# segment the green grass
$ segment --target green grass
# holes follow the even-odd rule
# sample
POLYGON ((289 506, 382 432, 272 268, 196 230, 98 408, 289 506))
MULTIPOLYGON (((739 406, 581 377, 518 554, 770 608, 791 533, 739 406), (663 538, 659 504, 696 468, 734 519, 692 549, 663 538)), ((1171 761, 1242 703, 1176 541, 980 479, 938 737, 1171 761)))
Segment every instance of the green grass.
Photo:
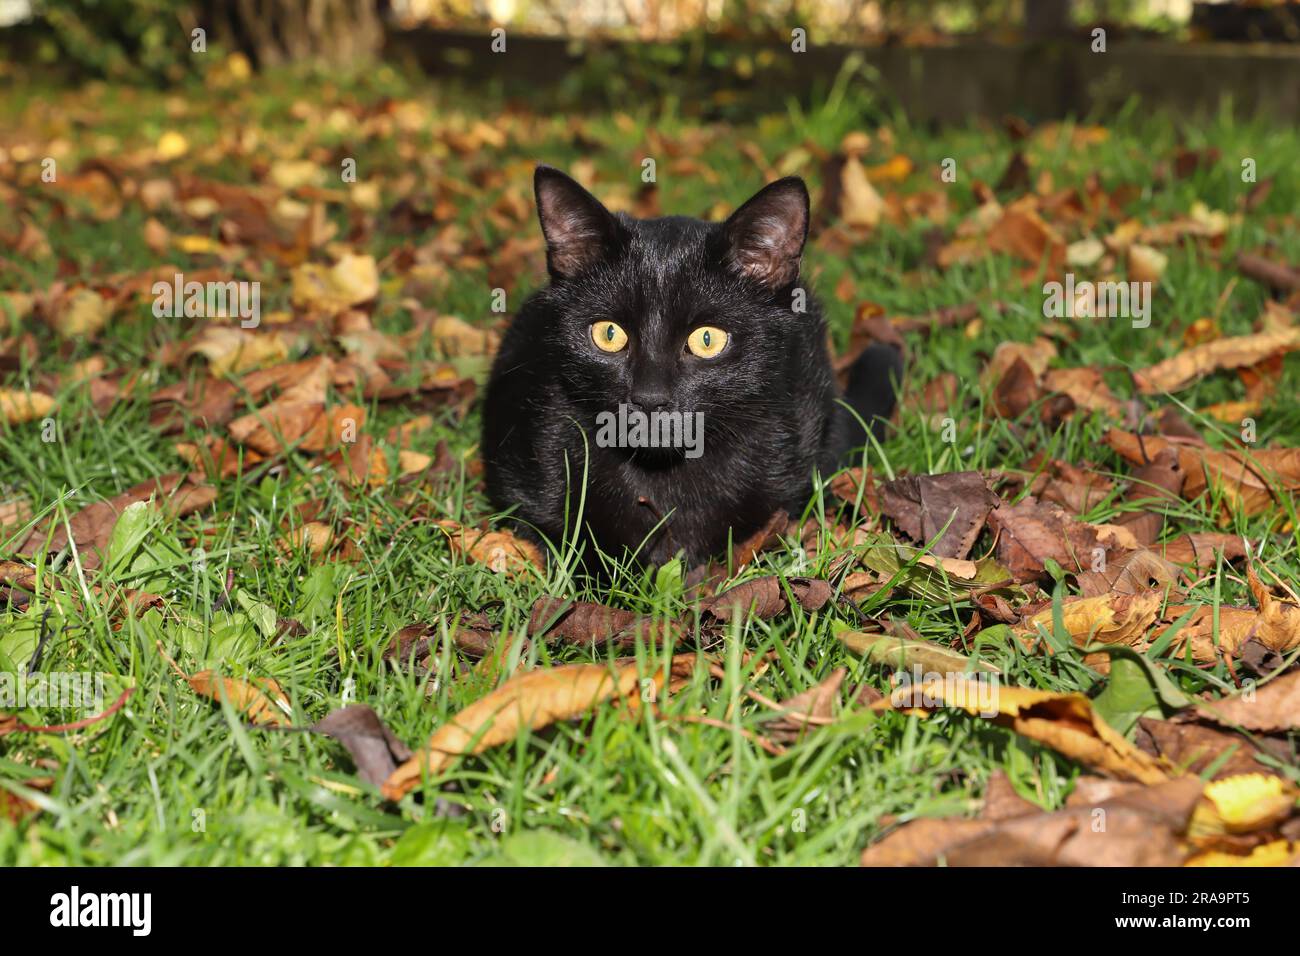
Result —
MULTIPOLYGON (((1047 809, 1061 805, 1082 769, 1067 759, 980 720, 945 711, 927 719, 857 713, 773 757, 745 738, 769 714, 743 696, 747 685, 778 701, 806 689, 841 665, 852 669, 846 686, 887 686, 886 671, 850 656, 831 635, 843 609, 733 625, 720 648, 726 681, 699 674, 680 694, 632 717, 611 707, 465 761, 394 807, 358 779, 341 745, 316 735, 247 729, 232 710, 199 697, 161 659, 160 645, 185 668, 275 678, 295 705, 294 724, 310 724, 347 700, 369 703, 402 740, 414 745, 497 680, 444 647, 432 682, 380 659, 393 631, 412 622, 450 621, 459 610, 489 607, 504 631, 521 638, 531 604, 542 594, 565 594, 668 617, 689 610, 678 579, 628 572, 599 594, 554 568, 546 577, 509 580, 453 556, 441 532, 416 513, 476 523, 491 512, 470 476, 458 472, 419 487, 353 493, 310 457, 290 455, 283 469, 219 481, 215 506, 181 520, 147 512, 117 534, 103 581, 163 595, 165 608, 125 617, 82 589, 77 556, 67 550, 39 558, 38 572, 64 582, 61 596, 44 589, 29 608, 0 606, 0 668, 24 667, 44 626, 49 635, 40 669, 105 674, 109 698, 135 688, 121 713, 76 733, 0 736, 0 787, 34 800, 43 811, 17 824, 0 820, 0 864, 348 864, 597 861, 625 864, 850 864, 891 819, 974 811, 990 772, 1004 770, 1021 793, 1047 809), (275 542, 307 501, 356 535, 360 557, 348 562, 282 554, 275 542), (299 620, 306 633, 278 637, 266 617, 299 620), (52 775, 48 794, 23 789, 20 780, 52 775), (715 718, 727 729, 675 720, 684 714, 715 718), (229 602, 214 610, 229 573, 235 582, 229 602), (770 651, 777 659, 758 677, 753 664, 770 651)), ((357 84, 272 80, 230 91, 164 94, 102 86, 70 95, 20 89, 5 108, 3 146, 28 145, 37 158, 61 140, 60 168, 151 147, 166 130, 182 130, 192 149, 174 168, 241 184, 263 163, 311 153, 327 167, 355 155, 362 178, 380 181, 385 208, 408 191, 429 202, 445 183, 480 184, 454 193, 461 228, 494 250, 512 236, 485 215, 504 191, 525 193, 535 159, 563 167, 588 156, 602 184, 635 191, 648 144, 705 140, 693 172, 675 175, 669 157, 658 156, 662 210, 693 215, 743 201, 763 180, 738 144, 753 141, 770 163, 802 144, 816 195, 816 151, 833 149, 846 131, 869 128, 883 161, 881 122, 918 168, 905 189, 928 188, 943 157, 959 162, 948 200, 956 216, 972 210, 974 182, 996 183, 1015 146, 998 129, 975 125, 938 134, 910 127, 851 82, 817 111, 780 108, 748 125, 706 125, 645 105, 575 118, 512 103, 505 147, 451 150, 445 133, 500 120, 505 105, 487 92, 433 90, 384 70, 357 84), (415 104, 412 124, 345 136, 319 120, 334 107, 371 117, 384 96, 415 104), (259 134, 242 155, 226 155, 237 130, 259 134)), ((1096 174, 1107 189, 1129 183, 1141 191, 1128 210, 1149 224, 1185 214, 1196 200, 1229 212, 1249 188, 1237 174, 1244 156, 1277 181, 1268 202, 1232 227, 1221 248, 1174 248, 1144 331, 1116 321, 1077 321, 1060 365, 1103 364, 1118 395, 1132 395, 1124 371, 1172 355, 1187 324, 1214 315, 1227 335, 1248 331, 1265 301, 1261 288, 1241 280, 1221 304, 1236 251, 1274 243, 1283 257, 1300 262, 1295 165, 1296 131, 1221 117, 1185 124, 1135 106, 1109 121, 1110 138, 1085 148, 1029 146, 1030 163, 1064 188, 1096 174), (1222 161, 1182 181, 1156 175, 1178 145, 1219 148, 1222 161)), ((977 335, 954 328, 911 340, 911 382, 953 371, 963 383, 955 443, 944 443, 919 413, 907 412, 871 463, 891 474, 1019 467, 1037 451, 1121 477, 1128 470, 1100 441, 1106 422, 1078 415, 1054 433, 993 418, 978 385, 980 369, 999 341, 1033 339, 1043 323, 1039 288, 1015 281, 1016 264, 999 256, 942 273, 920 268, 927 222, 885 227, 845 255, 811 246, 806 264, 842 346, 853 311, 831 293, 846 272, 863 298, 904 316, 971 301, 988 305, 977 335)), ((59 389, 61 441, 42 442, 39 423, 0 428, 0 501, 23 497, 39 515, 68 513, 160 473, 185 469, 173 441, 148 426, 147 389, 97 414, 82 387, 59 389)), ((161 264, 142 239, 147 214, 136 201, 107 223, 31 198, 26 211, 45 231, 55 256, 36 260, 8 255, 2 287, 39 293, 67 274, 92 282, 161 264)), ((59 342, 33 319, 39 357, 6 374, 6 387, 35 384, 92 355, 166 385, 187 373, 158 363, 158 349, 191 333, 185 320, 155 320, 146 307, 116 317, 100 339, 59 342)), ((982 644, 980 653, 1016 684, 1093 692, 1105 682, 1071 654, 1031 657, 1017 644, 982 644)), ((492 321, 488 270, 457 267, 423 303, 477 323, 492 321)), ((1257 417, 1261 447, 1300 445, 1300 364, 1290 359, 1274 400, 1257 417)), ((934 604, 896 592, 878 609, 945 643, 966 626, 970 607, 934 604)), ((1266 543, 1269 568, 1292 581, 1300 565, 1294 537, 1264 517, 1235 520, 1229 529, 1266 543)), ((444 412, 414 446, 427 454, 444 438, 459 457, 477 444, 478 408, 463 423, 444 412)), ((825 573, 833 557, 783 548, 764 554, 743 575, 825 573)), ((1191 411, 1241 394, 1235 376, 1215 375, 1178 395, 1191 411)), ((388 332, 410 326, 399 283, 386 273, 375 324, 388 332)), ((1199 670, 1172 662, 1171 676, 1188 693, 1232 686, 1224 667, 1199 670)), ((264 311, 289 307, 288 271, 262 261, 264 311)), ((1200 583, 1193 599, 1244 601, 1242 582, 1229 573, 1200 583)), ((371 405, 366 429, 378 436, 415 413, 402 405, 371 405)), ((586 652, 532 643, 525 666, 593 659, 586 652)), ((1208 504, 1186 505, 1173 531, 1219 529, 1208 504)), ((385 233, 382 221, 358 250, 383 257, 411 240, 385 233)), ((535 271, 512 275, 511 311, 543 277, 535 271)), ((19 715, 32 725, 76 719, 40 708, 19 715)), ((19 212, 0 211, 0 233, 16 234, 19 212)), ((1108 521, 1125 505, 1115 501, 1086 517, 1108 521)), ((208 257, 179 257, 186 271, 214 264, 208 257)), ((639 650, 646 673, 663 660, 639 650)))

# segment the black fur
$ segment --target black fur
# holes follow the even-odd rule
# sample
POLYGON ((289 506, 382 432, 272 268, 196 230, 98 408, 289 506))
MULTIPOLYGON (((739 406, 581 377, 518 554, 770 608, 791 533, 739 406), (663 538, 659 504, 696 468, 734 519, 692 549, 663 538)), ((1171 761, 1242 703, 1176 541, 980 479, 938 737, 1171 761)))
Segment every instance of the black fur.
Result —
MULTIPOLYGON (((799 259, 808 228, 808 193, 801 179, 788 178, 767 186, 723 224, 676 216, 644 220, 609 213, 582 187, 556 170, 541 165, 534 180, 552 283, 527 301, 504 337, 487 390, 482 450, 491 502, 558 544, 575 527, 585 472, 586 496, 580 532, 591 568, 591 544, 616 558, 631 550, 646 564, 660 564, 682 549, 689 564, 699 563, 753 532, 777 509, 799 512, 808 499, 814 467, 830 474, 866 436, 837 398, 823 318, 810 293, 803 312, 795 311, 799 259), (704 414, 703 454, 693 459, 674 449, 601 448, 596 444, 597 413, 617 411, 618 404, 704 414), (700 359, 685 348, 688 334, 699 325, 717 326, 731 336, 721 355, 700 359), (591 326, 601 320, 618 322, 630 338, 623 352, 607 354, 592 344, 591 326)), ((892 410, 901 361, 893 348, 874 347, 854 367, 846 399, 864 421, 881 423, 892 410)))

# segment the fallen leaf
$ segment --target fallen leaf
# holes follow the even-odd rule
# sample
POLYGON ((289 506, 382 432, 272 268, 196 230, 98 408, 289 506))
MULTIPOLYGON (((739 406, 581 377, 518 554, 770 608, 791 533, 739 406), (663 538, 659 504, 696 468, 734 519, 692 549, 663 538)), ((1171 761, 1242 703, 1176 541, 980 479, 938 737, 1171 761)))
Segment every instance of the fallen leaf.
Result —
POLYGON ((1227 497, 1225 505, 1238 507, 1249 516, 1277 508, 1276 498, 1284 493, 1300 491, 1300 448, 1254 449, 1249 451, 1221 450, 1181 443, 1176 444, 1161 436, 1153 435, 1140 436, 1117 429, 1109 429, 1105 441, 1123 457, 1137 464, 1144 464, 1167 449, 1173 449, 1184 477, 1180 493, 1186 500, 1195 500, 1213 486, 1227 497))
POLYGON ((991 773, 985 789, 984 800, 979 819, 990 821, 1005 820, 1040 813, 1040 807, 1018 794, 1004 770, 998 769, 991 773))
POLYGON ((999 502, 979 472, 971 471, 906 477, 885 483, 879 489, 880 509, 911 539, 941 557, 964 558, 968 555, 985 523, 989 513, 999 502))
POLYGON ((1183 864, 1188 867, 1229 867, 1233 866, 1256 867, 1274 867, 1295 866, 1300 860, 1300 845, 1283 839, 1252 847, 1247 853, 1235 853, 1224 851, 1207 851, 1196 855, 1183 864))
POLYGON ((1065 262, 1066 242, 1057 229, 1045 221, 1027 200, 1033 197, 1026 197, 1006 207, 1002 215, 989 231, 987 237, 987 246, 990 250, 1014 256, 1034 266, 1046 263, 1048 273, 1060 272, 1065 262))
POLYGON ((1095 713, 1088 698, 1080 693, 1062 693, 991 683, 987 677, 948 674, 924 679, 911 685, 910 693, 890 695, 874 707, 878 709, 892 709, 899 706, 931 708, 946 706, 962 709, 973 715, 995 718, 1019 734, 1043 744, 1082 764, 1111 777, 1151 784, 1166 781, 1171 775, 1162 762, 1137 749, 1095 713))
POLYGON ((1049 369, 1043 376, 1041 386, 1047 392, 1059 392, 1069 396, 1077 408, 1099 411, 1116 418, 1122 418, 1124 414, 1124 405, 1113 393, 1104 380, 1100 371, 1091 367, 1049 369))
POLYGON ((253 412, 235 419, 228 424, 228 432, 235 441, 267 456, 282 454, 290 446, 313 431, 324 412, 326 395, 333 367, 331 362, 327 361, 312 366, 302 378, 283 392, 279 397, 253 412))
POLYGON ((543 596, 534 602, 527 631, 530 635, 573 644, 590 645, 597 643, 608 643, 623 647, 633 647, 638 638, 656 644, 663 643, 671 637, 675 627, 669 622, 657 622, 632 612, 595 603, 571 601, 563 598, 543 596))
MULTIPOLYGON (((521 729, 539 730, 555 722, 579 717, 605 701, 620 700, 636 707, 642 680, 635 662, 612 667, 602 664, 578 664, 532 671, 515 677, 450 718, 432 736, 424 748, 396 769, 383 785, 384 796, 395 801, 417 786, 422 776, 437 776, 457 757, 474 754, 516 739, 521 729)), ((694 653, 672 657, 668 675, 672 680, 690 676, 699 660, 694 653)), ((650 679, 657 691, 663 688, 665 677, 664 668, 657 668, 650 679)))
MULTIPOLYGON (((1133 593, 1108 592, 1096 596, 1066 599, 1062 606, 1064 630, 1078 646, 1083 646, 1093 642, 1133 646, 1142 642, 1159 617, 1165 598, 1160 591, 1146 589, 1133 593)), ((1041 628, 1049 633, 1053 631, 1054 608, 1049 607, 1027 618, 1016 630, 1027 646, 1037 640, 1041 628)))
POLYGON ((363 704, 355 704, 336 709, 312 726, 312 730, 338 740, 349 753, 361 777, 369 783, 380 786, 388 779, 399 764, 409 759, 412 753, 409 747, 392 733, 370 706, 363 704))
MULTIPOLYGON (((399 629, 392 637, 383 654, 384 659, 403 664, 410 662, 418 665, 427 662, 434 653, 442 632, 441 626, 437 624, 414 624, 399 629)), ((461 612, 447 629, 449 637, 456 648, 471 658, 484 658, 497 645, 500 635, 483 613, 461 612)))
POLYGON ((861 162, 854 155, 846 158, 841 169, 840 217, 847 226, 873 228, 878 225, 885 210, 885 203, 873 186, 861 162))
POLYGON ((1218 779, 1249 773, 1279 774, 1283 773, 1256 759, 1255 755, 1271 757, 1284 763, 1289 761, 1286 746, 1274 741, 1272 747, 1265 741, 1253 742, 1245 735, 1228 732, 1199 723, 1142 717, 1138 722, 1136 743, 1145 752, 1164 759, 1170 764, 1191 774, 1202 775, 1212 766, 1217 768, 1210 779, 1218 779))
POLYGON ((746 538, 733 544, 728 562, 724 564, 712 559, 690 570, 683 581, 687 599, 707 597, 713 594, 729 575, 736 573, 753 561, 758 554, 779 543, 790 522, 786 511, 778 510, 763 525, 746 538))
POLYGON ((1213 372, 1225 369, 1255 366, 1273 356, 1300 349, 1300 327, 1266 331, 1249 335, 1224 338, 1193 347, 1157 364, 1134 372, 1134 377, 1139 389, 1144 395, 1178 391, 1213 372))
POLYGON ((286 554, 292 554, 305 549, 311 556, 319 556, 327 550, 334 540, 334 533, 330 525, 319 521, 309 521, 290 530, 277 540, 277 547, 286 554))
POLYGON ((1100 571, 1081 571, 1076 578, 1082 596, 1086 598, 1098 597, 1110 593, 1131 595, 1150 592, 1153 588, 1159 593, 1177 594, 1174 590, 1179 577, 1179 569, 1170 561, 1151 550, 1139 549, 1122 554, 1100 571))
POLYGON ((93 338, 106 324, 112 312, 110 303, 93 290, 83 288, 70 291, 52 303, 47 313, 49 323, 59 335, 68 338, 93 338))
POLYGON ((0 419, 11 425, 15 425, 47 417, 56 409, 57 403, 50 395, 37 391, 19 391, 0 388, 0 419))
POLYGON ((442 354, 448 357, 465 356, 489 356, 495 354, 500 343, 500 336, 495 330, 478 328, 455 316, 441 315, 433 321, 430 331, 434 344, 442 354))
POLYGON ((1196 778, 1182 778, 1119 794, 1094 806, 1069 806, 1051 813, 1022 813, 1004 818, 989 815, 981 819, 920 819, 909 822, 863 852, 862 866, 926 866, 941 863, 951 866, 1169 866, 1181 864, 1188 854, 1178 839, 1188 826, 1203 789, 1196 778), (1099 812, 1106 825, 1101 830, 1095 825, 1099 812))
POLYGON ((465 527, 452 520, 444 519, 435 523, 447 533, 453 551, 487 567, 491 572, 516 576, 536 570, 541 571, 545 566, 541 551, 530 541, 518 537, 508 531, 487 531, 465 527))
POLYGON ((1127 251, 1128 278, 1133 282, 1148 282, 1154 285, 1158 283, 1167 267, 1168 257, 1151 246, 1140 243, 1133 243, 1127 251))
POLYGON ((69 535, 79 551, 81 566, 87 570, 98 568, 119 516, 132 504, 153 499, 168 513, 181 516, 200 510, 216 500, 218 490, 210 485, 191 483, 180 474, 167 474, 138 484, 113 498, 88 505, 69 518, 66 524, 51 517, 32 530, 18 550, 18 554, 33 556, 41 549, 55 554, 69 543, 69 535))
POLYGON ((960 653, 938 643, 886 633, 866 633, 839 623, 833 626, 834 635, 852 652, 874 663, 887 666, 897 671, 907 671, 919 668, 928 673, 950 674, 962 674, 976 671, 994 674, 1000 673, 999 669, 986 662, 960 653))
POLYGON ((725 622, 737 615, 743 615, 747 612, 760 619, 766 620, 783 613, 788 609, 785 586, 798 604, 806 611, 816 611, 825 606, 833 597, 833 589, 827 581, 807 578, 790 578, 783 580, 780 576, 770 575, 747 581, 700 603, 699 607, 701 615, 725 622))
POLYGON ((250 330, 224 325, 209 325, 185 347, 184 354, 201 356, 207 360, 211 374, 218 377, 273 365, 289 359, 289 342, 287 337, 271 329, 250 330))
POLYGON ((991 557, 974 561, 934 557, 897 542, 888 534, 859 532, 852 541, 855 546, 860 547, 861 563, 873 571, 881 578, 929 600, 945 603, 967 597, 972 588, 1009 587, 1012 583, 1011 571, 991 557))
POLYGON ((1095 527, 1077 520, 1055 505, 1027 496, 1014 504, 1004 504, 991 512, 989 522, 997 537, 997 558, 1018 581, 1034 580, 1044 574, 1045 561, 1055 561, 1068 571, 1077 573, 1089 569, 1109 552, 1109 548, 1095 527))
POLYGON ((1196 844, 1212 846, 1222 837, 1272 829, 1292 815, 1300 792, 1293 783, 1279 776, 1260 773, 1247 773, 1213 781, 1205 786, 1203 798, 1198 804, 1188 828, 1188 835, 1196 844))
POLYGON ((269 678, 254 678, 250 681, 221 677, 210 669, 184 677, 195 692, 218 702, 225 700, 254 724, 261 726, 288 726, 287 718, 292 712, 291 704, 276 681, 269 678))
POLYGON ((1204 703, 1198 712, 1201 717, 1229 726, 1239 726, 1249 730, 1270 733, 1300 729, 1300 671, 1292 671, 1258 688, 1225 700, 1204 703))
POLYGON ((315 310, 332 315, 375 298, 379 291, 379 278, 375 259, 369 255, 345 254, 331 266, 307 262, 294 269, 292 275, 292 302, 297 307, 315 310))
POLYGON ((764 730, 767 736, 780 743, 792 743, 802 738, 810 728, 828 723, 834 718, 840 688, 847 674, 847 668, 840 667, 818 684, 780 703, 781 712, 768 720, 764 730))

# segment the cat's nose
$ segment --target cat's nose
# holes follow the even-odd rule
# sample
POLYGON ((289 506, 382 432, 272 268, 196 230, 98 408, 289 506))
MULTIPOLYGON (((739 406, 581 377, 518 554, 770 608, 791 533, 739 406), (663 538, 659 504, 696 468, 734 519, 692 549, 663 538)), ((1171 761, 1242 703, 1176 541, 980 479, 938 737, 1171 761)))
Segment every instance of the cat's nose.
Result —
POLYGON ((661 409, 669 404, 671 397, 667 388, 657 383, 647 383, 633 387, 630 396, 632 403, 638 406, 645 411, 653 411, 661 409))

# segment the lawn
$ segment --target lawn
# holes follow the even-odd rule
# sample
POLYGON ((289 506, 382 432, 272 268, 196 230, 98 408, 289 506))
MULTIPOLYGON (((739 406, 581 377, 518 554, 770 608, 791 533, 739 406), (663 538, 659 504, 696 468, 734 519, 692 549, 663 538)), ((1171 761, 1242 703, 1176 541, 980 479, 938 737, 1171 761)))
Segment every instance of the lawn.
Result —
MULTIPOLYGON (((890 686, 890 663, 852 650, 838 632, 889 633, 998 669, 1002 685, 1090 695, 1107 724, 1133 739, 1138 715, 1162 721, 1196 700, 1237 693, 1252 659, 1269 678, 1296 657, 1285 641, 1266 655, 1193 655, 1174 606, 1253 606, 1240 553, 1183 570, 1131 643, 1143 664, 1109 670, 1064 621, 1081 571, 1050 558, 1009 588, 973 589, 916 560, 894 576, 867 553, 902 533, 867 503, 857 512, 826 481, 808 507, 808 535, 781 534, 727 581, 728 586, 772 575, 829 580, 838 598, 816 608, 704 620, 686 568, 620 569, 608 588, 574 580, 560 548, 543 569, 475 560, 453 537, 494 517, 481 489, 476 453, 489 335, 545 276, 530 187, 536 161, 568 169, 614 209, 719 217, 779 173, 808 178, 816 223, 803 266, 844 352, 877 315, 901 333, 908 350, 907 395, 890 435, 866 454, 872 480, 980 470, 1009 506, 1061 461, 1104 483, 1071 516, 1090 529, 1148 510, 1165 515, 1160 543, 1202 531, 1246 538, 1267 585, 1298 580, 1292 476, 1268 484, 1258 508, 1221 483, 1173 502, 1129 491, 1135 467, 1106 439, 1112 427, 1135 432, 1170 407, 1215 449, 1300 447, 1300 361, 1276 353, 1217 368, 1171 390, 1137 391, 1132 373, 1202 344, 1251 334, 1288 311, 1234 264, 1242 251, 1300 263, 1296 130, 1224 115, 1189 123, 1134 103, 1118 117, 1011 131, 990 123, 937 132, 909 126, 859 78, 845 77, 816 110, 774 103, 766 115, 702 122, 669 103, 567 113, 544 102, 428 85, 384 68, 358 82, 214 72, 205 85, 166 93, 98 84, 71 91, 16 87, 0 110, 0 386, 14 396, 0 426, 0 671, 94 674, 113 713, 72 730, 30 730, 99 716, 95 711, 0 705, 0 864, 372 864, 534 863, 855 865, 866 848, 911 819, 978 815, 992 778, 1041 811, 1057 811, 1097 767, 1010 726, 946 707, 925 716, 867 705, 890 686), (529 631, 533 606, 544 595, 594 602, 686 625, 673 651, 709 654, 671 693, 639 707, 605 704, 450 763, 391 802, 335 738, 266 724, 307 728, 343 704, 367 704, 399 740, 415 748, 459 711, 523 671, 633 656, 641 677, 664 672, 665 648, 570 645, 529 631), (995 187, 1004 207, 1029 194, 1066 243, 1113 236, 1123 223, 1185 225, 1146 243, 1167 260, 1155 283, 1147 328, 1123 318, 1044 318, 1044 263, 960 230, 995 187), (262 324, 238 334, 236 319, 157 315, 152 283, 180 271, 193 278, 259 280, 262 324), (351 416, 362 452, 282 438, 267 404, 299 385, 351 416), (831 717, 780 733, 772 708, 829 678, 848 668, 831 717), (1114 403, 1054 402, 1036 361, 1051 369, 1096 368, 1114 403), (203 671, 282 691, 289 715, 201 692, 203 671), (169 473, 191 476, 160 504, 78 513, 169 473), (476 656, 451 636, 462 613, 487 615, 489 653, 476 656), (1047 602, 1049 622, 1035 633, 977 600, 991 594, 1013 609, 1047 602), (426 660, 386 653, 399 630, 432 638, 426 660), (1020 359, 1032 381, 1020 386, 988 371, 995 358, 1020 359), (867 170, 870 193, 845 188, 844 167, 867 170), (1072 189, 1089 199, 1077 210, 1044 199, 1072 189), (1029 171, 1003 177, 1016 153, 1029 171)), ((1271 728, 1271 775, 1296 785, 1295 734, 1271 728)), ((1125 256, 1106 250, 1079 277, 1125 276, 1125 256)), ((1002 560, 1004 544, 986 527, 968 558, 1002 560)))

